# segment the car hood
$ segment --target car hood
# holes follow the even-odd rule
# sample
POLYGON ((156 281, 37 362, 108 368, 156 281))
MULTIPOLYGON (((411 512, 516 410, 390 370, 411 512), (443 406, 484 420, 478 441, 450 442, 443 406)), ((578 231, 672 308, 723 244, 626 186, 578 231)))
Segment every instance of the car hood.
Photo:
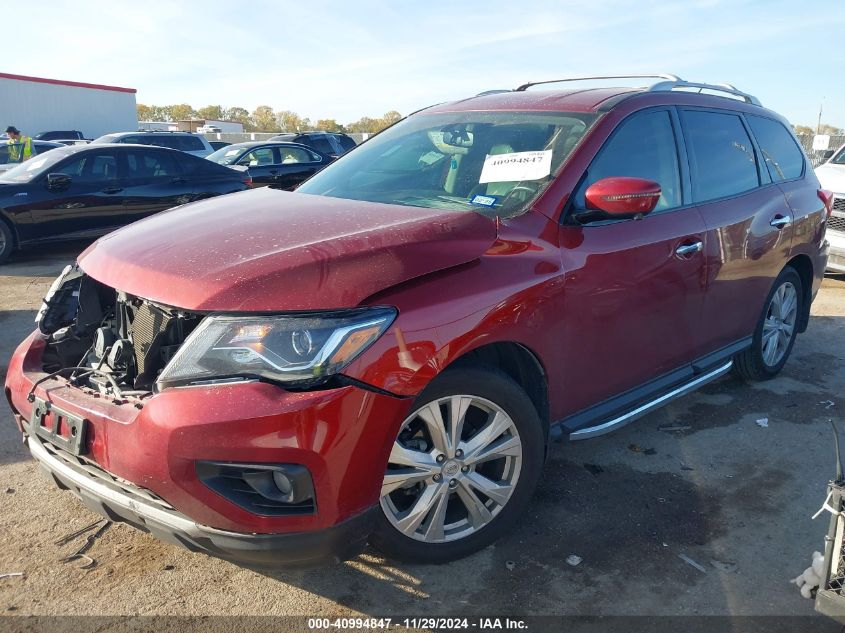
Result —
POLYGON ((845 193, 845 165, 828 164, 830 163, 819 166, 815 169, 815 173, 822 187, 830 190, 836 193, 845 193))
POLYGON ((203 201, 155 215, 101 238, 81 255, 78 263, 87 274, 108 286, 166 305, 197 311, 284 311, 334 309, 355 306, 374 293, 413 278, 475 260, 495 242, 497 232, 495 222, 476 213, 449 211, 355 201, 262 188, 203 201))

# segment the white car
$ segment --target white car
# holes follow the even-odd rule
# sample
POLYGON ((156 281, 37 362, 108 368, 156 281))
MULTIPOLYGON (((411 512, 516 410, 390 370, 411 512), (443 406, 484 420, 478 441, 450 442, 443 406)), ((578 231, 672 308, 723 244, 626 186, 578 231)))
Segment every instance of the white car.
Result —
POLYGON ((825 163, 816 168, 815 172, 823 188, 833 192, 833 212, 828 221, 827 238, 831 246, 828 264, 828 270, 838 272, 845 272, 845 144, 825 163))
POLYGON ((91 144, 112 143, 126 143, 159 146, 178 150, 204 158, 215 151, 203 135, 185 132, 173 131, 139 131, 135 132, 112 133, 95 139, 91 144))

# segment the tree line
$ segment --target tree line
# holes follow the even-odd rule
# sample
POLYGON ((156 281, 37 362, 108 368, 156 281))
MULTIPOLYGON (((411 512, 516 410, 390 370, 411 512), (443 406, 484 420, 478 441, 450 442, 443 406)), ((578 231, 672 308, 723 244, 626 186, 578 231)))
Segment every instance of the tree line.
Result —
POLYGON ((845 135, 845 130, 830 124, 823 123, 818 126, 798 125, 793 126, 796 135, 800 136, 807 135, 813 135, 817 134, 834 136, 845 135))
POLYGON ((293 132, 309 130, 320 130, 333 132, 376 133, 401 119, 402 115, 395 111, 390 111, 378 118, 363 117, 353 122, 342 124, 333 119, 319 119, 313 122, 308 118, 288 110, 274 111, 272 107, 265 105, 258 106, 252 113, 242 107, 225 108, 219 105, 209 105, 195 110, 190 104, 179 104, 164 106, 137 104, 138 121, 174 121, 196 119, 227 121, 241 123, 247 132, 293 132))

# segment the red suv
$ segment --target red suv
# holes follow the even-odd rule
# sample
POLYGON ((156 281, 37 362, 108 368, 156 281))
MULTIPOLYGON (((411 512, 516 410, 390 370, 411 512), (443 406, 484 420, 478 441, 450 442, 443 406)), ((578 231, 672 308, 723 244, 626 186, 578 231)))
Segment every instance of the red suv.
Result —
POLYGON ((827 259, 825 228, 831 205, 784 119, 730 86, 691 84, 670 75, 647 87, 549 91, 521 87, 428 108, 398 123, 290 192, 269 188, 233 194, 161 213, 100 239, 56 280, 39 314, 38 329, 19 346, 9 366, 5 390, 30 451, 60 487, 72 489, 92 509, 183 546, 249 565, 312 564, 354 556, 367 540, 391 558, 442 563, 471 553, 498 539, 523 514, 540 476, 550 436, 578 440, 601 435, 730 371, 751 380, 770 379, 782 369, 821 282, 827 259))

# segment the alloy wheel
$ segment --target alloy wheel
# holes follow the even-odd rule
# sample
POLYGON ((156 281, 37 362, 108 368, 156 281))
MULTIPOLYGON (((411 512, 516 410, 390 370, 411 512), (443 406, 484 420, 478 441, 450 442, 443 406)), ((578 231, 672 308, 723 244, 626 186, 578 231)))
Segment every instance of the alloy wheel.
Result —
POLYGON ((797 318, 798 296, 795 286, 790 282, 785 282, 775 291, 768 308, 762 331, 762 357, 765 364, 769 367, 775 367, 782 360, 788 349, 794 333, 797 318))
POLYGON ((491 401, 471 395, 452 395, 429 402, 415 411, 404 421, 390 454, 381 492, 381 506, 389 522, 404 535, 415 540, 431 543, 452 541, 468 537, 490 523, 508 502, 517 484, 522 466, 523 447, 516 425, 510 416, 500 407, 491 401))

